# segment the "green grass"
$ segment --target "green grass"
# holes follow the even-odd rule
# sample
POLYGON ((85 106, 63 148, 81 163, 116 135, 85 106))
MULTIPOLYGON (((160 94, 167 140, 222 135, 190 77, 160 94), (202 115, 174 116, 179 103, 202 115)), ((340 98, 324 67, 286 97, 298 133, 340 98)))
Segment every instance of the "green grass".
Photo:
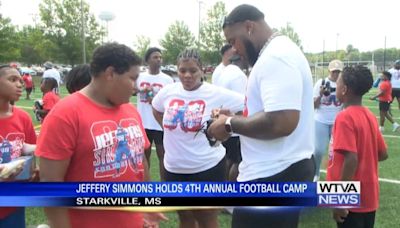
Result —
MULTIPOLYGON (((380 182, 381 191, 380 198, 380 207, 377 212, 375 227, 382 228, 389 228, 398 227, 400 220, 396 213, 400 210, 400 205, 398 202, 398 198, 400 190, 400 185, 392 183, 380 182)), ((384 135, 388 135, 398 137, 394 138, 384 137, 388 146, 389 159, 379 164, 380 177, 390 179, 400 180, 400 174, 398 166, 400 163, 400 134, 397 132, 393 134, 391 126, 386 120, 384 135)), ((336 227, 332 219, 331 212, 329 209, 315 208, 306 208, 302 213, 299 227, 303 228, 336 227)), ((37 225, 42 223, 46 223, 46 218, 41 208, 27 208, 26 219, 28 225, 37 225)), ((33 116, 32 110, 29 108, 33 106, 33 100, 42 97, 40 92, 38 78, 35 77, 37 87, 36 91, 32 95, 32 100, 25 100, 24 97, 15 104, 18 106, 24 106, 27 111, 33 116)), ((374 89, 364 97, 364 105, 368 106, 378 117, 378 103, 367 99, 378 92, 374 89)), ((153 180, 158 181, 158 160, 154 151, 151 157, 151 174, 153 180)), ((178 227, 178 221, 176 213, 166 213, 169 219, 169 222, 163 222, 159 227, 178 227)), ((230 227, 231 221, 231 216, 221 213, 219 217, 220 227, 230 227)), ((392 108, 393 116, 399 118, 400 114, 396 103, 392 108)), ((63 97, 68 94, 63 86, 60 92, 63 97)), ((132 97, 132 103, 136 103, 136 97, 132 97)), ((34 121, 35 125, 40 124, 34 121)), ((400 119, 396 120, 400 122, 400 119)))

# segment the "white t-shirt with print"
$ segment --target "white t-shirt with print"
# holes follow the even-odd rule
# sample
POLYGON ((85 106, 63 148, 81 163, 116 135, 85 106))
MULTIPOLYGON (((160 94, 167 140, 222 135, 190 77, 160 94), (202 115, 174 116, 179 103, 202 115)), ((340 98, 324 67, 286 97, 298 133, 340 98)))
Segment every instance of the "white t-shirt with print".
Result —
MULTIPOLYGON (((321 123, 329 125, 333 125, 334 122, 337 114, 339 112, 342 110, 342 103, 337 99, 336 98, 336 92, 331 92, 329 96, 322 95, 321 99, 320 106, 314 110, 315 115, 314 116, 315 120, 321 123)), ((330 81, 327 76, 327 78, 323 79, 320 79, 315 83, 313 93, 313 97, 315 98, 319 96, 320 88, 322 84, 322 82, 324 79, 324 86, 328 82, 330 83, 330 87, 336 89, 336 82, 330 81)))
POLYGON ((392 75, 391 80, 392 88, 396 89, 400 89, 400 70, 394 69, 396 68, 392 68, 388 70, 391 74, 392 75))
POLYGON ((250 74, 248 81, 246 96, 246 106, 244 112, 244 116, 251 116, 259 112, 271 112, 283 110, 300 110, 300 116, 299 122, 295 130, 288 136, 270 140, 257 139, 244 136, 240 136, 242 157, 243 159, 239 166, 239 172, 238 181, 248 181, 260 178, 270 177, 284 170, 294 163, 304 159, 310 159, 314 151, 314 131, 312 81, 312 76, 308 62, 299 48, 290 39, 285 36, 278 36, 272 40, 257 61, 250 74))
POLYGON ((219 80, 219 76, 220 77, 223 70, 226 66, 221 62, 214 70, 212 74, 212 76, 211 81, 213 85, 215 82, 215 81, 219 80))
POLYGON ((206 121, 210 119, 212 109, 221 108, 229 109, 233 113, 243 110, 244 104, 244 96, 235 92, 204 82, 199 88, 193 91, 186 91, 183 87, 181 83, 175 83, 167 86, 157 94, 152 103, 153 107, 158 111, 164 113, 163 117, 164 137, 164 147, 165 151, 164 160, 164 165, 167 171, 174 173, 187 174, 191 174, 201 172, 209 169, 217 165, 225 155, 225 148, 221 145, 215 147, 211 147, 204 133, 198 131, 206 121))
MULTIPOLYGON (((139 75, 136 83, 138 88, 140 89, 146 86, 153 88, 153 97, 164 87, 169 84, 174 83, 173 79, 169 76, 161 72, 157 75, 153 75, 148 72, 144 72, 139 75)), ((139 92, 137 96, 137 107, 138 111, 142 117, 143 125, 145 129, 162 131, 162 129, 155 119, 152 112, 152 105, 148 102, 146 97, 147 95, 143 92, 139 92)))

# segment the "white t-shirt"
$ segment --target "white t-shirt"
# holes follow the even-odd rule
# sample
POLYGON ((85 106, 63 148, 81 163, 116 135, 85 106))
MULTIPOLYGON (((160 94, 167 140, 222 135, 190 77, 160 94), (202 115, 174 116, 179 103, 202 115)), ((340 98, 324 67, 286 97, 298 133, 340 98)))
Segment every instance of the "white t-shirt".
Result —
MULTIPOLYGON (((315 114, 314 116, 316 121, 320 122, 321 123, 329 125, 333 125, 334 122, 337 114, 339 112, 342 110, 342 103, 337 99, 336 98, 336 92, 331 92, 329 96, 324 96, 324 94, 321 98, 320 106, 314 110, 315 114)), ((314 88, 313 97, 315 98, 319 96, 320 86, 322 85, 322 81, 324 80, 324 84, 325 86, 328 81, 330 83, 330 87, 336 89, 336 82, 330 81, 328 77, 324 79, 320 79, 315 83, 314 88)))
MULTIPOLYGON (((229 64, 229 65, 225 67, 222 71, 220 75, 213 84, 217 86, 225 88, 229 90, 237 92, 241 94, 245 95, 246 91, 247 81, 247 77, 241 69, 237 66, 233 64, 229 64)), ((232 134, 232 137, 236 137, 239 135, 237 134, 232 134)))
POLYGON ((243 159, 239 166, 239 172, 238 181, 248 181, 260 178, 270 177, 286 169, 292 164, 304 159, 310 159, 314 151, 314 131, 312 81, 312 76, 308 62, 299 48, 290 39, 285 36, 278 36, 271 41, 255 64, 249 76, 246 95, 247 99, 244 112, 244 116, 251 116, 259 112, 271 112, 283 110, 300 110, 300 116, 299 122, 295 130, 288 136, 270 140, 255 139, 250 137, 240 136, 242 157, 243 159))
POLYGON ((247 81, 247 77, 241 69, 237 66, 233 64, 230 64, 223 69, 219 77, 213 83, 213 84, 239 93, 244 95, 246 91, 247 81))
MULTIPOLYGON (((169 84, 174 83, 173 79, 169 76, 161 72, 157 75, 153 75, 148 72, 144 72, 139 75, 137 82, 137 87, 140 89, 147 86, 153 88, 153 97, 164 87, 169 84)), ((138 111, 142 117, 143 125, 145 129, 162 131, 162 129, 155 119, 152 112, 152 106, 147 100, 147 95, 143 92, 138 92, 137 107, 138 111)))
POLYGON ((43 74, 42 78, 53 78, 57 81, 58 85, 58 87, 60 86, 61 82, 61 77, 59 71, 53 68, 51 69, 45 70, 43 74))
POLYGON ((221 62, 214 70, 212 76, 211 81, 213 85, 215 81, 218 80, 218 79, 220 76, 223 70, 226 66, 221 62))
POLYGON ((204 82, 199 88, 193 91, 186 91, 180 82, 168 85, 156 95, 152 103, 153 107, 158 111, 164 113, 163 117, 164 137, 164 147, 165 151, 164 160, 164 167, 170 172, 184 174, 191 174, 201 172, 209 169, 217 165, 225 155, 225 148, 221 145, 212 148, 203 132, 196 133, 210 117, 212 109, 221 108, 229 109, 233 113, 243 110, 244 104, 244 96, 235 92, 204 82))
POLYGON ((396 89, 400 89, 400 70, 394 69, 396 68, 392 68, 388 70, 391 74, 392 75, 391 80, 392 88, 396 89))

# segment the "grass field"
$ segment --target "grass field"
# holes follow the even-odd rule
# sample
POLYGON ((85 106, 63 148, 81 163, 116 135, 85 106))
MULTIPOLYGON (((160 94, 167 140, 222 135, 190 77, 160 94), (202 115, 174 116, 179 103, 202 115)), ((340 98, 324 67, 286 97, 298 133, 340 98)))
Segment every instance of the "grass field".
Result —
MULTIPOLYGON (((400 174, 399 170, 400 158, 400 133, 391 131, 391 125, 386 121, 384 134, 386 142, 388 146, 389 159, 379 164, 380 178, 385 178, 380 183, 381 190, 380 197, 380 207, 376 214, 376 228, 389 228, 398 227, 400 223, 400 219, 397 215, 397 212, 400 211, 400 204, 398 201, 400 194, 400 174)), ((330 209, 310 208, 306 208, 302 213, 299 227, 304 228, 336 227, 331 217, 330 209)), ((46 218, 41 208, 27 208, 27 225, 37 225, 42 223, 46 223, 46 218)), ((33 116, 32 109, 34 99, 39 99, 42 95, 39 89, 39 79, 35 77, 37 87, 36 91, 32 94, 32 100, 25 100, 24 96, 16 104, 24 109, 33 116)), ((367 100, 370 96, 376 94, 377 90, 373 89, 364 98, 363 104, 366 106, 378 116, 378 102, 367 100)), ((159 227, 178 227, 177 217, 175 213, 166 213, 170 221, 164 222, 159 227)), ((152 179, 156 181, 159 180, 158 173, 158 166, 154 165, 158 162, 154 152, 153 151, 151 161, 152 165, 151 170, 152 179)), ((231 219, 231 215, 222 214, 219 216, 220 228, 230 227, 231 219)), ((400 122, 400 112, 397 107, 397 103, 391 108, 396 121, 400 122)), ((66 88, 62 87, 60 92, 63 97, 67 95, 66 88)), ((132 103, 135 103, 137 97, 132 97, 132 103)), ((34 120, 35 125, 39 124, 34 120)), ((249 228, 251 223, 249 220, 249 228)), ((324 173, 321 178, 324 178, 324 173)))

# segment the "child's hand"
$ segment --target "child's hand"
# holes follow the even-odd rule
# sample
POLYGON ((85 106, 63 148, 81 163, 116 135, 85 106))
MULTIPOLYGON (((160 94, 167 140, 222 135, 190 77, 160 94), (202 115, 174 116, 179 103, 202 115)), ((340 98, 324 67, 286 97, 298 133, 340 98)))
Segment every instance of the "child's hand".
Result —
POLYGON ((15 177, 19 175, 22 171, 23 169, 23 165, 19 165, 11 170, 4 164, 0 164, 0 182, 5 182, 14 181, 15 177))
POLYGON ((33 171, 32 175, 29 180, 29 182, 38 182, 40 181, 39 168, 35 168, 33 171))
POLYGON ((143 227, 148 228, 158 228, 159 226, 159 222, 163 221, 167 221, 169 219, 162 213, 157 212, 155 213, 143 213, 144 220, 144 224, 143 227))
POLYGON ((375 100, 375 97, 370 97, 370 100, 375 100))
POLYGON ((348 216, 349 212, 347 209, 338 208, 334 208, 336 209, 333 209, 333 217, 335 221, 339 223, 343 223, 345 218, 348 216))

